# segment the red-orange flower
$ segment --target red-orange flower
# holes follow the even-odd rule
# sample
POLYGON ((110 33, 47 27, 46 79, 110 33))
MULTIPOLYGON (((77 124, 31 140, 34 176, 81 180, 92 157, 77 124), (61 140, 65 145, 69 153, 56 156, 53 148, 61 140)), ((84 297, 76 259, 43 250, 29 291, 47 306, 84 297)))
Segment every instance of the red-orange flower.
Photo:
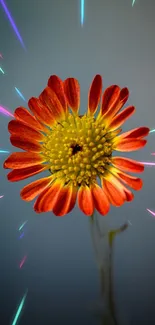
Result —
POLYGON ((70 212, 73 208, 77 199, 79 207, 85 214, 90 216, 96 208, 100 214, 105 215, 109 212, 110 204, 120 206, 126 201, 131 201, 133 198, 133 194, 125 185, 130 187, 135 190, 140 190, 142 187, 142 180, 125 173, 127 172, 142 172, 144 168, 143 164, 127 158, 112 156, 113 151, 133 151, 141 148, 148 142, 144 139, 148 134, 150 130, 146 127, 140 127, 120 135, 122 125, 135 111, 134 106, 130 106, 119 112, 130 96, 127 88, 120 89, 118 85, 113 85, 107 88, 102 95, 102 79, 100 75, 96 75, 91 85, 89 92, 87 113, 82 116, 78 115, 80 104, 80 87, 78 81, 73 78, 68 78, 64 82, 58 77, 54 75, 50 77, 47 86, 38 98, 32 97, 28 103, 31 113, 26 108, 20 107, 16 109, 14 115, 15 119, 9 122, 8 128, 11 135, 10 140, 13 145, 26 151, 27 152, 16 152, 11 154, 4 163, 4 168, 8 168, 13 170, 8 174, 8 180, 12 182, 22 180, 46 170, 50 170, 50 175, 41 179, 35 181, 23 188, 21 192, 21 196, 23 200, 30 201, 34 199, 38 196, 34 205, 34 210, 39 213, 44 212, 51 211, 58 216, 62 216, 70 212), (99 114, 95 117, 96 112, 101 100, 99 114), (99 178, 101 182, 101 187, 97 181, 99 178))

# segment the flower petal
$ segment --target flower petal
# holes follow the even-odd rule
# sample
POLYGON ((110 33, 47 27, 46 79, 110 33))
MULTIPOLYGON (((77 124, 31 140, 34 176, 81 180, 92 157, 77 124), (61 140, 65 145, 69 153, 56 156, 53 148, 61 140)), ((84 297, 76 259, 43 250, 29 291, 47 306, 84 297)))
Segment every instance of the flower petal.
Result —
POLYGON ((42 140, 44 136, 38 131, 32 128, 27 125, 23 124, 21 121, 15 120, 11 120, 8 125, 8 129, 11 135, 12 134, 18 136, 18 137, 22 137, 26 139, 32 139, 40 141, 42 140))
POLYGON ((32 139, 34 138, 28 139, 21 137, 15 135, 14 137, 14 135, 10 137, 10 141, 13 146, 20 148, 27 151, 34 152, 41 152, 41 147, 39 143, 35 140, 32 139))
POLYGON ((48 187, 52 181, 53 177, 54 176, 49 176, 35 181, 27 185, 21 190, 20 194, 22 199, 26 201, 30 201, 32 200, 41 193, 44 189, 48 187))
POLYGON ((22 169, 28 167, 34 166, 39 164, 45 162, 45 158, 44 158, 40 155, 36 153, 24 152, 14 152, 5 160, 4 164, 4 168, 15 169, 22 169))
POLYGON ((96 184, 93 184, 91 187, 91 191, 94 204, 94 205, 97 210, 101 215, 105 215, 109 212, 110 206, 108 199, 103 190, 104 189, 100 189, 102 188, 96 184))
POLYGON ((41 164, 39 165, 33 166, 26 168, 12 170, 10 173, 8 173, 7 177, 9 181, 14 182, 22 180, 27 178, 31 176, 33 176, 48 169, 49 167, 47 165, 43 165, 41 164))
POLYGON ((77 113, 79 109, 80 103, 80 86, 78 80, 77 80, 74 78, 67 78, 64 82, 64 89, 68 105, 72 110, 73 112, 77 113))
POLYGON ((89 187, 85 185, 86 186, 81 186, 78 192, 78 196, 77 196, 79 208, 83 211, 82 212, 88 216, 91 216, 93 213, 94 209, 94 205, 91 191, 89 187))
POLYGON ((109 125, 109 129, 112 131, 116 129, 122 125, 135 111, 135 107, 133 106, 129 106, 120 113, 114 117, 111 121, 109 125))
POLYGON ((48 126, 52 126, 54 123, 55 122, 51 111, 44 105, 43 105, 41 101, 37 98, 32 97, 28 102, 28 105, 30 109, 36 117, 38 119, 43 123, 48 126))
POLYGON ((112 167, 111 170, 112 174, 116 176, 116 177, 120 179, 120 181, 121 181, 129 186, 133 189, 136 190, 140 190, 142 188, 143 184, 142 180, 141 179, 127 174, 116 168, 112 167))
POLYGON ((96 114, 95 113, 98 107, 102 91, 102 77, 100 75, 96 75, 92 82, 89 92, 88 99, 88 113, 92 114, 96 114))
POLYGON ((134 160, 122 157, 112 157, 112 164, 119 169, 124 170, 122 171, 134 172, 138 173, 139 172, 143 172, 144 170, 144 165, 142 163, 135 161, 134 160))
POLYGON ((140 128, 136 128, 126 132, 120 135, 119 137, 123 139, 124 138, 133 138, 140 139, 144 137, 148 136, 150 129, 146 127, 138 127, 140 128))
POLYGON ((65 118, 65 115, 64 110, 56 94, 50 87, 46 87, 43 91, 39 97, 39 98, 43 104, 44 105, 48 108, 52 115, 54 120, 58 121, 65 118))
POLYGON ((69 185, 62 187, 62 188, 58 194, 57 198, 53 207, 53 213, 57 216, 63 216, 70 212, 74 207, 76 202, 77 192, 77 188, 73 187, 73 185, 69 185))
POLYGON ((105 115, 107 112, 113 108, 119 97, 120 93, 120 87, 116 85, 113 85, 109 87, 105 89, 105 90, 102 97, 101 111, 101 115, 105 115))
POLYGON ((102 185, 102 187, 109 200, 111 204, 118 207, 124 204, 125 200, 126 200, 126 196, 124 192, 120 186, 118 185, 120 185, 117 180, 113 175, 108 175, 108 178, 101 181, 102 185))
POLYGON ((56 75, 52 75, 49 79, 48 81, 48 85, 56 94, 64 110, 64 112, 67 112, 67 102, 65 97, 63 81, 57 76, 56 75))
POLYGON ((117 140, 113 140, 115 141, 113 147, 116 151, 127 152, 138 150, 146 145, 147 141, 146 140, 136 139, 135 138, 123 139, 121 140, 120 138, 119 141, 116 137, 117 140))
POLYGON ((110 110, 107 113, 104 118, 107 120, 111 120, 113 116, 115 116, 121 109, 127 101, 129 96, 129 92, 128 88, 124 87, 126 88, 121 89, 119 96, 117 100, 110 110))
POLYGON ((44 129, 43 125, 40 124, 35 117, 31 115, 31 114, 26 108, 22 107, 18 107, 18 109, 17 107, 14 113, 15 118, 18 120, 19 120, 25 124, 28 124, 26 125, 30 126, 35 129, 41 131, 45 130, 44 129))
POLYGON ((55 180, 57 181, 53 181, 53 183, 40 194, 36 201, 34 205, 34 208, 35 212, 39 213, 52 211, 54 206, 55 202, 57 202, 57 198, 63 186, 63 183, 59 181, 55 180))

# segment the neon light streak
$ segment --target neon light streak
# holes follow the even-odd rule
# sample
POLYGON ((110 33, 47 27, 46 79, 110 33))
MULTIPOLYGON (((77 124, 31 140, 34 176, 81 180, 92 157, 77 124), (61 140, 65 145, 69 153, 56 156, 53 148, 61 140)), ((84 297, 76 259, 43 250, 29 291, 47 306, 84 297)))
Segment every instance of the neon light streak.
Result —
POLYGON ((20 270, 21 269, 25 262, 27 258, 26 254, 21 261, 19 265, 20 270))
POLYGON ((81 2, 81 26, 83 26, 84 22, 84 14, 85 4, 85 0, 80 0, 81 2))
POLYGON ((23 230, 22 229, 28 221, 27 219, 19 228, 19 231, 23 230))
POLYGON ((155 217, 155 212, 149 209, 146 210, 155 217))
POLYGON ((9 20, 12 27, 15 33, 23 48, 26 50, 23 40, 19 32, 14 20, 13 19, 10 12, 9 11, 6 4, 4 0, 0 0, 0 2, 5 12, 8 19, 9 20))
POLYGON ((7 116, 14 117, 14 115, 5 108, 1 106, 0 107, 0 113, 1 113, 7 116))
POLYGON ((147 166, 155 166, 155 163, 153 162, 140 162, 143 164, 147 166))
POLYGON ((16 86, 15 89, 18 95, 26 102, 27 102, 25 98, 18 88, 16 86))
POLYGON ((2 74, 5 74, 3 69, 0 67, 0 72, 1 70, 2 74))
POLYGON ((13 321, 12 324, 12 325, 16 325, 18 320, 23 308, 26 298, 28 291, 27 289, 26 292, 21 301, 18 308, 13 321))

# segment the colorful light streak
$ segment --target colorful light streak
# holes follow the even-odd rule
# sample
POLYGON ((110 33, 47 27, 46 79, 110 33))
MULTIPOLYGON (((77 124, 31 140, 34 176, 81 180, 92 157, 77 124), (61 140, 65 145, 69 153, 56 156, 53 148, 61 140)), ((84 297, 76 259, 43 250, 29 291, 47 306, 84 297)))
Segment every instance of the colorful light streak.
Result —
POLYGON ((3 59, 3 57, 1 53, 0 54, 0 58, 3 59))
POLYGON ((155 129, 152 129, 152 131, 151 129, 149 133, 151 133, 155 132, 155 129))
POLYGON ((26 50, 25 45, 21 36, 15 23, 13 19, 9 10, 8 9, 6 4, 4 0, 0 0, 0 2, 3 8, 10 23, 15 33, 23 48, 26 50))
POLYGON ((23 266, 27 258, 26 254, 21 261, 19 265, 20 270, 23 266))
POLYGON ((147 166, 155 166, 155 162, 140 162, 143 164, 147 166))
POLYGON ((20 236, 19 238, 22 239, 24 236, 24 231, 20 236))
POLYGON ((151 153, 151 155, 155 156, 155 153, 151 153))
POLYGON ((85 4, 85 0, 80 0, 81 2, 81 10, 80 8, 81 14, 81 26, 83 26, 84 22, 84 14, 85 4))
POLYGON ((0 107, 0 113, 1 113, 7 116, 14 117, 14 115, 5 108, 1 106, 0 107))
POLYGON ((0 199, 4 197, 4 195, 2 195, 1 194, 0 199))
POLYGON ((135 0, 133 0, 132 3, 132 8, 134 6, 135 2, 135 0))
POLYGON ((5 150, 1 150, 0 148, 0 153, 9 153, 9 151, 5 150))
POLYGON ((27 219, 24 223, 23 221, 23 224, 19 227, 19 231, 23 230, 22 229, 28 221, 27 219))
POLYGON ((155 212, 149 209, 146 210, 155 217, 155 212))
POLYGON ((1 70, 2 74, 5 74, 3 69, 0 67, 0 72, 1 70))
POLYGON ((18 88, 16 86, 15 89, 18 95, 26 102, 27 102, 25 98, 18 88))
POLYGON ((16 313, 14 319, 12 323, 12 325, 16 325, 20 315, 24 306, 25 301, 27 296, 28 290, 26 290, 26 292, 23 297, 20 303, 16 313))

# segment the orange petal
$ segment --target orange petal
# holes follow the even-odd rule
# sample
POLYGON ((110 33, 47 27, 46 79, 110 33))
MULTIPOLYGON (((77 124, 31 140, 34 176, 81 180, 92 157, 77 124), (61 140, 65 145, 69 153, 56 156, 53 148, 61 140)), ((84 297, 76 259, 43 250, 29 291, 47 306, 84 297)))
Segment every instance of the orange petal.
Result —
POLYGON ((39 196, 36 201, 34 205, 34 210, 38 213, 47 212, 52 211, 54 206, 55 202, 57 202, 57 198, 63 186, 63 183, 57 181, 53 181, 53 182, 50 186, 50 187, 45 189, 39 196))
POLYGON ((120 91, 120 87, 116 85, 113 85, 109 87, 105 89, 105 90, 102 97, 101 114, 102 115, 106 114, 107 112, 113 108, 119 97, 120 91))
POLYGON ((22 169, 28 167, 34 166, 39 164, 45 162, 45 159, 40 155, 36 153, 24 152, 14 152, 5 160, 4 165, 3 167, 7 169, 7 168, 12 169, 22 169))
POLYGON ((20 107, 16 108, 16 109, 14 113, 15 118, 18 120, 19 120, 25 124, 26 124, 37 130, 39 130, 43 131, 44 129, 43 125, 40 124, 39 121, 37 121, 35 117, 31 115, 29 111, 25 108, 23 107, 20 107))
POLYGON ((93 214, 94 208, 93 200, 91 191, 89 187, 85 185, 86 186, 81 186, 78 192, 78 196, 77 196, 79 208, 83 211, 82 212, 88 216, 91 216, 93 214))
POLYGON ((53 213, 57 216, 63 216, 70 212, 74 207, 76 202, 77 192, 77 188, 73 187, 73 185, 69 185, 62 187, 62 188, 58 194, 57 198, 53 207, 53 213))
POLYGON ((113 118, 109 125, 109 129, 112 131, 116 129, 122 125, 135 111, 135 107, 133 106, 129 106, 120 113, 113 118))
POLYGON ((34 138, 28 139, 24 139, 26 138, 20 137, 15 135, 14 137, 14 135, 10 137, 10 141, 13 146, 20 148, 27 151, 34 152, 41 152, 41 148, 40 144, 36 142, 37 141, 32 139, 34 138))
POLYGON ((46 87, 43 91, 39 97, 39 98, 44 105, 48 108, 52 115, 54 120, 58 121, 65 118, 64 110, 56 94, 50 87, 46 87))
POLYGON ((143 172, 144 170, 144 165, 142 163, 135 161, 134 160, 122 157, 112 157, 112 164, 119 169, 124 170, 122 171, 134 172, 138 173, 139 172, 143 172))
POLYGON ((150 129, 146 127, 138 127, 140 128, 136 128, 126 132, 120 135, 120 138, 133 138, 140 139, 147 136, 149 133, 150 129))
POLYGON ((91 191, 94 204, 94 205, 97 210, 101 215, 105 215, 109 212, 110 206, 108 199, 104 192, 101 188, 101 187, 96 184, 93 184, 91 187, 91 191))
POLYGON ((119 96, 117 100, 110 110, 109 110, 105 116, 105 118, 106 120, 111 119, 114 115, 118 113, 127 101, 129 96, 129 92, 128 88, 125 88, 121 89, 119 96))
POLYGON ((28 102, 28 105, 30 109, 36 117, 38 119, 43 123, 48 126, 52 126, 54 122, 54 119, 51 111, 44 105, 43 105, 41 101, 37 98, 32 97, 28 102))
POLYGON ((92 114, 96 114, 95 113, 98 107, 102 91, 102 77, 100 75, 96 75, 92 82, 89 92, 88 99, 88 113, 92 114))
POLYGON ((140 190, 142 188, 143 184, 142 180, 141 179, 127 174, 123 172, 116 168, 112 167, 111 170, 112 173, 124 183, 126 184, 135 190, 140 190))
POLYGON ((35 181, 27 185, 21 190, 20 194, 22 199, 26 201, 30 201, 34 199, 37 196, 52 182, 53 176, 49 176, 35 181))
POLYGON ((49 78, 48 83, 48 85, 56 94, 64 110, 64 112, 67 112, 67 102, 65 96, 63 82, 58 76, 54 75, 53 75, 49 78))
POLYGON ((120 185, 117 180, 113 175, 111 175, 107 178, 109 179, 103 179, 101 183, 102 183, 102 187, 109 200, 112 205, 119 207, 119 206, 123 205, 126 199, 125 193, 119 185, 120 185))
POLYGON ((22 137, 26 139, 32 139, 40 141, 43 139, 43 134, 42 134, 38 131, 32 128, 27 125, 23 124, 21 121, 15 120, 11 120, 8 125, 8 129, 10 133, 19 137, 22 137))
POLYGON ((77 113, 79 109, 80 103, 80 86, 78 80, 77 80, 74 78, 67 78, 64 82, 64 89, 66 97, 68 104, 68 105, 72 110, 73 112, 77 113))
POLYGON ((22 180, 34 175, 35 175, 48 169, 48 167, 49 166, 45 165, 39 164, 41 165, 38 165, 26 168, 12 170, 10 173, 8 173, 7 177, 9 181, 14 182, 22 180))
POLYGON ((146 145, 147 141, 145 140, 130 138, 128 139, 124 139, 115 140, 113 148, 114 149, 117 151, 125 152, 129 152, 133 151, 138 150, 146 145))

